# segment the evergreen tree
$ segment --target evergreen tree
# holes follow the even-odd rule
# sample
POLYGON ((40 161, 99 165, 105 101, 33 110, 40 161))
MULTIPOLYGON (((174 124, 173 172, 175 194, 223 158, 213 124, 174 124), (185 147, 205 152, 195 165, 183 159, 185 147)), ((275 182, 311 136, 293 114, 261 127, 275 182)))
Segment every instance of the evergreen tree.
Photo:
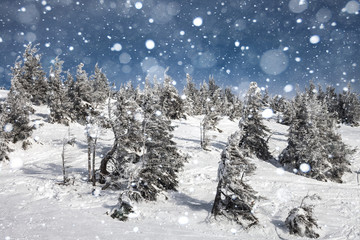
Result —
POLYGON ((291 122, 289 130, 288 145, 280 155, 280 162, 286 166, 297 170, 299 174, 322 181, 330 180, 338 182, 341 182, 341 178, 345 171, 349 171, 348 164, 349 166, 348 158, 351 152, 341 140, 341 137, 335 131, 336 126, 335 121, 327 110, 326 105, 318 100, 317 96, 308 91, 304 94, 298 93, 295 99, 294 104, 295 115, 291 122))
MULTIPOLYGON (((72 103, 72 111, 76 120, 82 123, 86 123, 86 118, 92 114, 95 115, 94 109, 92 105, 93 101, 92 94, 92 87, 91 83, 88 78, 86 71, 82 69, 85 64, 80 63, 77 68, 76 80, 70 90, 70 94, 71 98, 70 99, 72 103)), ((71 82, 70 78, 68 82, 71 82)))
POLYGON ((224 92, 223 103, 221 108, 223 109, 223 114, 230 117, 228 118, 232 121, 233 121, 240 118, 242 110, 242 104, 239 98, 237 97, 232 93, 230 88, 225 88, 224 92))
POLYGON ((219 216, 224 216, 228 219, 236 222, 246 228, 250 227, 258 223, 258 219, 253 214, 252 209, 255 203, 258 199, 254 190, 248 184, 244 182, 246 176, 251 174, 255 170, 255 166, 245 154, 246 150, 239 148, 240 139, 242 138, 240 132, 236 132, 229 137, 227 146, 223 151, 221 155, 221 160, 218 172, 218 184, 215 199, 211 213, 215 218, 219 216))
POLYGON ((266 140, 264 139, 269 131, 269 129, 263 124, 262 119, 259 112, 260 112, 262 105, 262 99, 261 94, 256 82, 252 82, 248 91, 246 95, 245 100, 243 112, 243 116, 239 123, 240 130, 242 131, 242 138, 240 141, 239 146, 244 149, 248 149, 252 153, 256 155, 259 159, 267 160, 271 158, 271 156, 266 140))
POLYGON ((180 98, 177 90, 173 84, 173 81, 169 75, 168 76, 166 71, 165 70, 164 78, 164 82, 162 90, 160 99, 163 111, 165 115, 171 119, 178 119, 183 118, 185 117, 184 112, 184 107, 182 99, 180 98))
POLYGON ((359 94, 357 94, 351 91, 351 87, 350 82, 347 87, 343 92, 343 93, 339 95, 339 116, 342 123, 349 124, 353 126, 357 126, 359 125, 360 117, 360 105, 359 94))
POLYGON ((38 105, 47 103, 48 91, 48 85, 47 80, 45 76, 46 75, 42 68, 40 61, 41 61, 41 55, 37 54, 38 50, 36 44, 33 48, 31 44, 28 44, 25 51, 23 55, 24 63, 22 67, 22 73, 19 79, 20 84, 22 85, 25 91, 29 94, 31 98, 30 98, 33 103, 38 105))
POLYGON ((188 74, 186 74, 186 79, 187 83, 183 91, 184 97, 185 95, 184 104, 184 111, 187 115, 192 116, 200 114, 200 110, 198 105, 199 99, 199 93, 198 89, 196 89, 195 85, 192 80, 191 76, 188 74))
POLYGON ((68 125, 71 119, 70 115, 68 112, 71 105, 68 95, 66 87, 63 83, 62 68, 63 62, 56 56, 54 66, 51 66, 50 70, 49 83, 49 96, 48 103, 50 110, 50 114, 49 121, 52 123, 56 122, 68 125))
POLYGON ((30 104, 22 84, 20 85, 17 65, 16 64, 12 71, 12 75, 11 86, 10 91, 6 100, 5 105, 6 116, 5 121, 8 130, 4 133, 5 137, 15 143, 16 141, 24 140, 30 136, 33 128, 30 124, 30 119, 29 115, 34 112, 34 111, 30 104))
POLYGON ((115 113, 117 119, 114 125, 114 133, 116 138, 115 149, 111 151, 112 157, 106 157, 106 159, 115 159, 117 172, 123 182, 126 186, 122 195, 122 200, 126 197, 138 201, 142 199, 153 201, 156 200, 158 194, 162 191, 171 190, 175 190, 177 185, 177 179, 176 174, 183 165, 184 158, 177 152, 176 145, 171 139, 172 138, 171 131, 174 129, 166 115, 161 112, 160 98, 146 84, 145 91, 141 96, 142 102, 140 107, 135 100, 133 95, 129 99, 126 87, 121 89, 118 95, 117 109, 115 113))
POLYGON ((0 135, 0 162, 4 160, 9 160, 8 154, 11 150, 8 145, 8 141, 6 139, 5 132, 6 128, 5 121, 6 121, 5 106, 6 105, 1 102, 0 103, 0 130, 1 128, 0 135))
POLYGON ((92 93, 93 102, 97 105, 105 102, 105 101, 109 96, 110 91, 109 84, 108 80, 106 76, 101 70, 98 66, 98 64, 95 65, 94 75, 91 76, 91 77, 93 84, 93 95, 92 93))
POLYGON ((339 98, 335 91, 335 88, 331 86, 327 86, 324 98, 324 102, 327 106, 328 111, 337 119, 339 120, 339 110, 340 112, 339 103, 339 98))

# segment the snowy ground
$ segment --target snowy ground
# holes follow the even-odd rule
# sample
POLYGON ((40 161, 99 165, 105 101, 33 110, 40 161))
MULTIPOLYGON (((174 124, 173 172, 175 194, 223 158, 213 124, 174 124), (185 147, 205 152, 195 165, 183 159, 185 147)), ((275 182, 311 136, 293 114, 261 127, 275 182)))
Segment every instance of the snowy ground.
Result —
MULTIPOLYGON (((61 180, 61 152, 62 140, 69 130, 66 126, 46 123, 47 112, 46 108, 37 108, 37 112, 31 119, 38 127, 33 133, 31 147, 25 151, 20 149, 20 144, 11 146, 17 151, 10 153, 11 163, 0 163, 0 239, 208 239, 296 239, 287 233, 284 221, 290 209, 300 204, 302 198, 307 194, 317 193, 322 199, 311 202, 316 205, 314 212, 320 226, 320 239, 360 239, 360 187, 357 182, 355 172, 360 169, 359 153, 355 154, 352 167, 353 173, 345 176, 346 183, 342 184, 320 182, 282 171, 275 161, 271 163, 254 159, 257 169, 254 175, 247 179, 259 194, 266 198, 256 205, 255 214, 260 219, 260 225, 246 232, 232 223, 216 221, 209 216, 215 194, 217 169, 220 155, 229 135, 237 130, 237 122, 232 122, 226 119, 222 120, 219 126, 223 133, 212 132, 212 144, 211 151, 204 151, 200 148, 199 135, 199 127, 200 117, 191 118, 173 122, 177 127, 174 134, 179 149, 191 156, 179 177, 180 181, 178 192, 169 192, 167 201, 163 195, 157 202, 145 202, 137 205, 135 217, 126 222, 121 222, 106 215, 116 204, 118 193, 111 190, 102 191, 97 187, 94 195, 92 186, 86 182, 87 158, 87 148, 83 125, 71 124, 71 132, 77 139, 75 146, 67 146, 66 155, 69 175, 73 180, 73 185, 63 186, 58 184, 61 180)), ((274 156, 278 155, 286 145, 286 126, 270 121, 266 123, 273 133, 269 143, 274 156)), ((360 129, 343 126, 339 129, 345 142, 353 147, 360 147, 360 129)), ((108 150, 112 142, 111 132, 104 132, 98 144, 98 158, 108 150)))

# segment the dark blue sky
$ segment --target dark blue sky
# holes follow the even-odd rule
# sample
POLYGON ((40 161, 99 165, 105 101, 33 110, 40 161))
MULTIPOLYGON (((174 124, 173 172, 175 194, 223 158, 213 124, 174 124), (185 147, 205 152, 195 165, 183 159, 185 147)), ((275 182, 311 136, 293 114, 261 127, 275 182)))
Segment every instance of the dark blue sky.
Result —
POLYGON ((212 74, 219 85, 247 88, 250 81, 257 81, 260 87, 269 86, 270 92, 284 94, 297 84, 302 86, 312 80, 316 82, 331 84, 342 89, 350 80, 359 91, 360 61, 360 17, 358 0, 343 1, 335 0, 294 0, 278 1, 262 0, 193 1, 121 0, 1 0, 0 15, 0 86, 9 87, 10 81, 9 72, 17 57, 24 49, 23 45, 29 42, 39 43, 44 70, 48 71, 52 60, 58 55, 65 61, 64 68, 73 71, 80 62, 84 63, 88 72, 92 71, 96 62, 102 67, 111 82, 115 81, 117 85, 132 79, 133 83, 142 82, 147 74, 156 75, 161 78, 166 67, 170 67, 169 72, 181 90, 185 80, 185 74, 190 73, 198 84, 212 74))

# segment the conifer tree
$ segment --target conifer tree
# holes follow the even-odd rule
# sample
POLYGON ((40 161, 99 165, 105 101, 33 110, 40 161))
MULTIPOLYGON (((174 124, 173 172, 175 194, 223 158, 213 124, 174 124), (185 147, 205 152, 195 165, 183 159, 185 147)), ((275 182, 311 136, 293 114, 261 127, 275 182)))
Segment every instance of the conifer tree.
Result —
POLYGON ((350 82, 347 87, 343 92, 343 93, 339 95, 339 116, 341 120, 342 123, 349 124, 353 126, 357 126, 359 125, 360 117, 360 105, 359 94, 352 92, 350 82))
POLYGON ((266 140, 264 139, 269 131, 269 129, 263 124, 262 119, 260 115, 260 111, 262 106, 261 100, 262 100, 261 94, 256 82, 251 82, 250 87, 246 95, 244 104, 243 115, 239 123, 240 130, 242 131, 242 138, 239 145, 241 148, 249 150, 249 152, 256 155, 259 159, 267 160, 271 158, 271 156, 266 140))
POLYGON ((230 88, 225 88, 224 93, 223 101, 223 105, 221 107, 223 110, 223 114, 230 117, 228 118, 232 121, 234 121, 236 119, 240 118, 242 110, 242 104, 239 98, 237 97, 232 93, 230 88))
POLYGON ((5 103, 4 105, 1 101, 0 104, 0 129, 2 129, 0 132, 0 161, 7 160, 9 160, 8 154, 11 150, 8 145, 8 141, 6 140, 5 131, 3 130, 6 130, 5 119, 6 118, 5 111, 5 103))
POLYGON ((177 90, 173 84, 173 81, 169 75, 168 76, 166 71, 165 70, 164 77, 164 81, 160 99, 162 108, 165 115, 171 119, 178 119, 183 118, 185 117, 184 112, 184 108, 182 99, 180 98, 177 90))
POLYGON ((30 124, 30 119, 29 115, 34 112, 28 97, 31 96, 26 91, 21 81, 23 80, 22 75, 22 71, 21 62, 17 61, 12 69, 11 88, 4 105, 5 109, 5 121, 6 129, 4 133, 5 138, 15 143, 16 141, 24 140, 30 136, 33 128, 30 124))
POLYGON ((19 79, 20 84, 22 85, 25 91, 29 94, 31 98, 30 98, 33 103, 38 105, 47 103, 48 91, 48 85, 47 80, 45 76, 46 75, 42 68, 40 61, 41 61, 41 55, 36 53, 39 51, 36 44, 33 48, 31 44, 28 44, 23 55, 24 63, 22 67, 22 71, 21 76, 19 79))
POLYGON ((199 103, 198 105, 199 99, 199 92, 194 83, 190 75, 188 74, 186 74, 186 79, 187 83, 183 91, 184 97, 185 95, 184 104, 184 112, 190 116, 198 115, 200 114, 199 103))
POLYGON ((94 75, 91 76, 92 81, 93 85, 93 93, 92 95, 93 101, 96 105, 106 102, 104 101, 108 98, 110 90, 108 80, 106 76, 101 70, 98 65, 97 63, 95 66, 94 75))
POLYGON ((291 122, 289 130, 288 145, 280 155, 279 159, 282 164, 288 167, 296 170, 299 174, 322 181, 331 180, 331 181, 342 182, 341 178, 344 173, 350 169, 348 167, 349 163, 348 158, 351 152, 342 141, 340 135, 335 132, 336 126, 335 121, 327 110, 326 105, 318 100, 316 95, 308 90, 305 94, 297 93, 293 106, 295 111, 295 115, 291 122))
POLYGON ((68 125, 71 119, 71 117, 68 112, 71 105, 70 101, 66 87, 63 83, 62 68, 63 62, 56 56, 54 66, 51 66, 50 70, 49 83, 49 94, 48 103, 50 110, 50 114, 49 121, 52 123, 56 122, 68 125))
POLYGON ((86 117, 87 117, 94 113, 94 109, 92 105, 92 87, 91 83, 88 78, 86 71, 82 69, 85 64, 80 63, 77 68, 76 76, 76 80, 70 93, 73 108, 72 111, 79 122, 84 123, 86 122, 86 117))
POLYGON ((258 223, 258 219, 254 215, 252 209, 259 197, 256 196, 256 192, 245 181, 245 177, 251 174, 255 169, 255 165, 251 163, 249 158, 244 154, 247 150, 239 148, 239 144, 242 137, 240 132, 236 132, 229 137, 227 146, 223 151, 221 155, 221 160, 218 172, 218 184, 215 199, 211 213, 214 217, 223 216, 232 221, 234 221, 246 228, 250 227, 258 223))

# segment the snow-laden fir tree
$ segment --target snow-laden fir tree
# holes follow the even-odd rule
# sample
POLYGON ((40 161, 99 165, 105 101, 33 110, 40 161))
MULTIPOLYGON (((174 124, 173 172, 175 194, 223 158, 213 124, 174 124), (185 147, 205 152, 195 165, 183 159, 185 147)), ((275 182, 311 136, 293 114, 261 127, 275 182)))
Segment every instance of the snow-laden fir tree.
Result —
POLYGON ((97 63, 95 66, 94 73, 90 78, 91 78, 93 87, 93 91, 92 96, 94 104, 97 105, 104 103, 107 98, 109 97, 110 89, 108 80, 106 76, 99 67, 97 63))
POLYGON ((174 85, 173 82, 172 78, 168 75, 167 74, 167 69, 164 74, 164 78, 163 87, 161 90, 160 96, 160 100, 162 108, 163 114, 164 114, 171 119, 178 119, 183 118, 185 117, 184 112, 184 105, 183 101, 180 97, 177 90, 174 85))
POLYGON ((8 154, 11 150, 9 146, 8 147, 8 142, 5 135, 5 131, 3 130, 6 130, 5 119, 6 115, 5 114, 5 104, 2 102, 0 102, 0 130, 1 128, 0 135, 0 161, 7 160, 9 160, 8 154))
POLYGON ((33 127, 30 124, 30 119, 29 115, 34 112, 29 99, 29 95, 21 82, 22 80, 22 73, 21 62, 17 61, 12 69, 12 73, 11 86, 9 93, 5 102, 5 119, 4 134, 5 138, 15 143, 18 141, 27 139, 31 135, 33 127))
POLYGON ((221 107, 223 110, 223 115, 224 115, 228 116, 231 121, 233 121, 240 118, 242 110, 242 104, 239 98, 233 94, 230 88, 225 88, 222 99, 223 103, 221 107))
MULTIPOLYGON (((137 201, 143 199, 152 201, 156 199, 160 191, 175 190, 177 185, 177 179, 176 175, 178 171, 183 165, 184 158, 178 153, 175 142, 173 141, 171 132, 173 128, 170 121, 167 116, 163 114, 159 96, 146 84, 145 89, 141 97, 142 103, 140 107, 135 100, 133 95, 129 96, 126 88, 121 89, 118 95, 117 102, 117 109, 114 114, 117 118, 113 125, 115 140, 114 147, 103 160, 102 165, 105 170, 105 161, 111 161, 115 162, 116 171, 125 187, 123 196, 137 201)), ((102 170, 102 173, 107 173, 102 170)))
POLYGON ((280 163, 289 168, 294 169, 299 174, 322 181, 331 180, 331 181, 342 182, 341 178, 344 173, 349 170, 349 159, 351 152, 342 141, 340 135, 336 133, 336 124, 335 120, 327 110, 326 104, 318 100, 316 95, 308 91, 302 95, 298 92, 293 105, 295 113, 290 125, 288 140, 288 145, 279 156, 280 163))
POLYGON ((45 72, 43 70, 40 62, 41 60, 41 55, 37 54, 39 49, 36 47, 39 45, 32 46, 32 44, 28 44, 23 55, 24 63, 21 69, 21 74, 19 78, 19 82, 23 87, 26 93, 28 93, 32 102, 33 103, 38 105, 41 104, 47 104, 48 92, 48 85, 45 72))
POLYGON ((183 156, 179 154, 175 143, 172 139, 172 132, 174 128, 167 116, 161 112, 160 99, 157 95, 144 92, 146 96, 142 106, 144 114, 144 118, 142 124, 143 136, 142 147, 141 166, 136 174, 134 174, 132 179, 131 190, 139 193, 143 199, 150 200, 156 200, 157 196, 161 191, 176 190, 177 184, 177 173, 182 166, 185 160, 183 156))
POLYGON ((357 126, 359 125, 360 117, 360 105, 359 94, 352 92, 352 89, 350 83, 347 86, 339 96, 339 117, 342 123, 348 124, 353 126, 357 126))
POLYGON ((258 87, 256 82, 251 82, 250 87, 245 97, 245 99, 242 117, 239 122, 240 131, 242 132, 242 137, 239 144, 240 148, 247 149, 251 154, 255 154, 259 159, 268 160, 272 157, 271 156, 265 137, 267 137, 267 133, 270 130, 263 124, 262 117, 260 113, 262 109, 262 98, 260 90, 258 87))
POLYGON ((79 121, 81 123, 85 124, 87 117, 94 113, 94 109, 92 105, 92 85, 85 70, 82 69, 84 64, 80 63, 77 68, 76 77, 76 81, 74 82, 71 75, 68 75, 68 80, 66 85, 69 84, 67 87, 69 88, 69 93, 70 100, 72 104, 71 109, 72 114, 75 120, 79 121))
POLYGON ((201 111, 199 107, 199 91, 196 87, 190 75, 186 73, 186 87, 185 85, 183 92, 184 100, 184 111, 187 115, 191 116, 198 115, 202 112, 201 111))
POLYGON ((113 147, 103 159, 101 163, 101 174, 106 175, 111 174, 119 176, 121 182, 127 182, 131 174, 130 169, 127 165, 139 164, 142 148, 142 142, 143 138, 142 133, 142 126, 143 114, 142 110, 136 101, 134 95, 128 95, 125 87, 122 87, 116 95, 116 107, 113 113, 111 113, 113 119, 110 119, 115 138, 113 147), (113 169, 107 169, 107 165, 113 167, 113 169))
POLYGON ((215 199, 211 213, 215 218, 222 216, 241 225, 245 228, 248 228, 258 223, 258 219, 253 215, 253 207, 255 203, 259 198, 251 186, 247 184, 245 179, 255 170, 256 166, 252 163, 250 158, 246 157, 246 149, 240 149, 239 144, 240 140, 242 137, 240 132, 236 132, 229 137, 227 146, 223 151, 221 155, 221 160, 218 171, 218 184, 215 199))
POLYGON ((71 120, 71 117, 69 111, 71 107, 71 103, 68 95, 68 91, 66 87, 63 83, 62 67, 63 63, 57 56, 55 59, 54 66, 51 66, 50 70, 49 81, 49 90, 48 105, 50 109, 50 114, 49 121, 54 124, 55 122, 63 124, 68 125, 71 120))

